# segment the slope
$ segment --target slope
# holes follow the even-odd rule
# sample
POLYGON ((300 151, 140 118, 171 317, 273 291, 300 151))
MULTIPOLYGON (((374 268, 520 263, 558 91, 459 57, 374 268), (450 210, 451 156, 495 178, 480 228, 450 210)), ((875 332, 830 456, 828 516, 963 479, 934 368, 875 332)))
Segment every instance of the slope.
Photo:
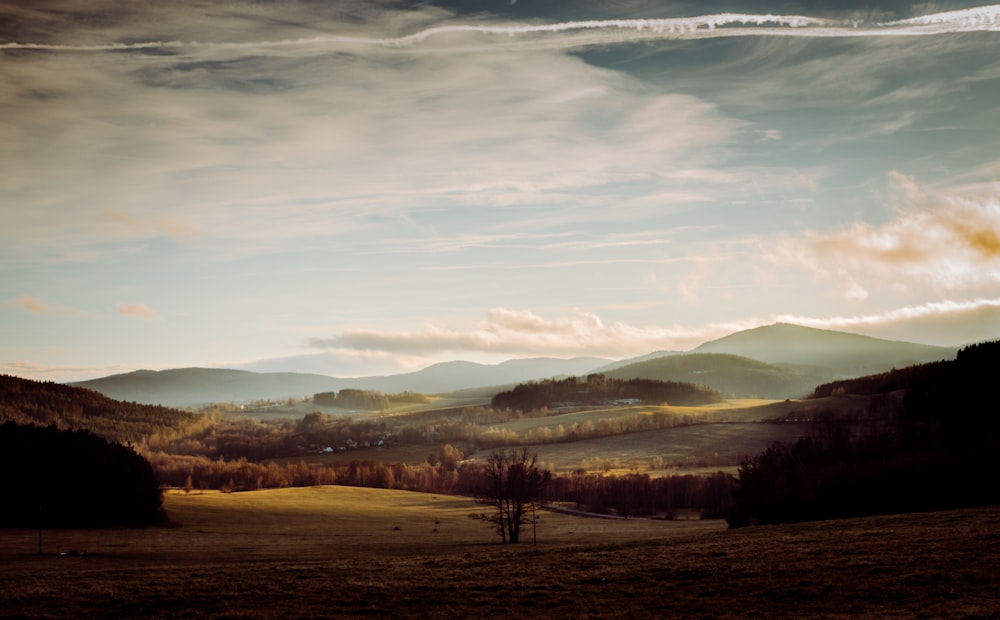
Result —
POLYGON ((625 379, 638 378, 696 383, 707 386, 733 397, 769 398, 780 399, 796 397, 808 394, 818 384, 828 380, 830 375, 809 367, 770 364, 738 355, 715 353, 691 353, 669 355, 631 364, 606 372, 607 377, 625 379))
POLYGON ((822 367, 842 376, 858 376, 921 363, 953 358, 958 349, 886 340, 842 332, 805 327, 786 323, 779 323, 743 331, 703 344, 691 351, 695 353, 725 353, 742 356, 771 364, 789 364, 822 367))

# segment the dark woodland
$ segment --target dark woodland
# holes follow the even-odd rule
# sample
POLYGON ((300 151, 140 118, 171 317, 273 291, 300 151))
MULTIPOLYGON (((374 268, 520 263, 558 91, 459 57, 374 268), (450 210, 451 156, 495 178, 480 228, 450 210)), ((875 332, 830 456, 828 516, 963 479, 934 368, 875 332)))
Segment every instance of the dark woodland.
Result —
POLYGON ((729 519, 730 527, 903 512, 946 509, 1000 502, 1000 488, 991 477, 1000 433, 1000 421, 990 391, 1000 366, 1000 341, 962 348, 954 361, 926 364, 873 376, 820 386, 816 393, 849 397, 853 394, 870 394, 882 390, 906 390, 901 406, 877 411, 866 420, 826 419, 815 436, 804 438, 792 445, 777 444, 742 465, 729 519))
POLYGON ((631 400, 644 404, 667 404, 683 406, 703 405, 721 400, 722 396, 718 391, 696 384, 645 379, 610 379, 601 374, 591 374, 584 380, 574 377, 521 384, 510 390, 498 393, 492 399, 491 404, 494 409, 511 409, 530 411, 566 405, 599 405, 631 400))
POLYGON ((161 491, 149 462, 129 447, 107 441, 87 431, 60 430, 54 426, 42 427, 7 422, 0 426, 0 472, 3 477, 4 501, 0 510, 0 526, 61 528, 80 527, 135 526, 157 523, 163 520, 161 491))

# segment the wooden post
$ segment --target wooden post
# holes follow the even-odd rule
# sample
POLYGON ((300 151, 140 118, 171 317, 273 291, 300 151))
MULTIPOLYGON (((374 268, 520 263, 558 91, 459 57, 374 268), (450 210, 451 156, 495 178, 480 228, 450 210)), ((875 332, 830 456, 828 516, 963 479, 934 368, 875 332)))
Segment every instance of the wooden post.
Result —
POLYGON ((532 514, 533 536, 533 546, 537 546, 537 529, 536 527, 537 519, 535 511, 535 503, 533 500, 531 504, 532 508, 532 514))

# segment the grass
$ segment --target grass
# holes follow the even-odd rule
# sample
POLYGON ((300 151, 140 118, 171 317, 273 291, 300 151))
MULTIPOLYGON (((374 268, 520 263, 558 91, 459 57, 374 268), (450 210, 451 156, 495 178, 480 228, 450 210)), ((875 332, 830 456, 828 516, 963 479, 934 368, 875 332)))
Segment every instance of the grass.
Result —
POLYGON ((166 504, 176 524, 162 528, 45 532, 46 555, 37 557, 35 531, 0 530, 0 615, 34 618, 80 617, 225 618, 422 617, 645 618, 649 617, 986 618, 1000 615, 1000 508, 990 508, 756 528, 728 531, 721 522, 612 521, 542 513, 538 545, 502 546, 485 526, 464 516, 480 507, 467 499, 382 490, 324 487, 231 494, 169 495, 166 504), (88 550, 85 556, 61 557, 54 552, 71 548, 88 550))
POLYGON ((551 467, 555 473, 567 473, 580 468, 590 471, 647 472, 656 456, 662 458, 666 469, 648 473, 678 474, 714 472, 719 470, 735 473, 742 458, 760 453, 776 441, 792 442, 811 431, 808 425, 794 424, 728 423, 724 424, 697 424, 666 429, 597 438, 565 443, 556 443, 532 446, 530 450, 537 451, 540 461, 551 467))
MULTIPOLYGON (((554 429, 559 425, 569 428, 575 423, 595 422, 602 419, 631 418, 663 411, 687 417, 696 423, 663 429, 533 445, 530 449, 537 452, 542 463, 556 473, 568 473, 580 468, 596 472, 648 471, 654 459, 660 458, 667 469, 655 470, 652 474, 734 472, 743 458, 760 453, 776 441, 792 442, 812 430, 806 424, 762 424, 758 422, 780 418, 797 411, 808 412, 820 407, 828 409, 854 403, 845 399, 821 399, 817 401, 774 401, 751 399, 732 399, 711 405, 692 407, 650 406, 595 409, 537 418, 524 418, 492 426, 520 433, 539 427, 554 429)), ((384 448, 331 454, 309 455, 288 460, 312 463, 345 463, 354 460, 376 460, 385 462, 420 463, 439 452, 440 446, 414 445, 395 445, 391 442, 384 448)), ((486 452, 468 455, 474 458, 486 452)))

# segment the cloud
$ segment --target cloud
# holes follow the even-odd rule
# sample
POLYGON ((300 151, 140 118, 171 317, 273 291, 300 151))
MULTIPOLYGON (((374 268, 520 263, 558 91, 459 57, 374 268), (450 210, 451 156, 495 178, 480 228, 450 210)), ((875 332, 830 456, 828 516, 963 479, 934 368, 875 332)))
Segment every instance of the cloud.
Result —
POLYGON ((351 355, 362 355, 385 363, 392 359, 397 367, 411 368, 421 361, 440 361, 452 356, 528 357, 533 356, 601 356, 621 359, 660 350, 684 351, 735 332, 780 322, 921 343, 954 346, 1000 337, 1000 299, 945 300, 854 316, 816 316, 785 314, 737 319, 694 326, 635 325, 623 322, 605 323, 597 314, 578 310, 568 316, 547 318, 525 309, 497 308, 488 312, 484 320, 467 326, 434 324, 412 331, 361 329, 348 330, 336 336, 312 338, 307 344, 312 348, 326 350, 328 355, 339 358, 351 355))
POLYGON ((325 35, 261 41, 227 41, 161 40, 91 44, 12 42, 0 43, 0 49, 79 52, 210 49, 214 51, 254 51, 258 53, 293 48, 317 52, 365 46, 399 47, 420 44, 436 39, 473 34, 490 36, 563 35, 555 40, 543 41, 544 45, 567 47, 654 39, 686 39, 752 36, 838 37, 893 36, 920 36, 1000 30, 1000 6, 994 5, 940 13, 883 23, 844 22, 800 15, 729 13, 654 19, 617 19, 573 21, 544 24, 491 24, 449 23, 431 26, 403 36, 379 37, 352 35, 325 35))
POLYGON ((483 322, 464 328, 449 325, 431 324, 418 331, 380 331, 368 329, 353 329, 331 338, 314 338, 308 342, 311 347, 402 353, 429 357, 446 353, 482 353, 527 356, 537 355, 554 356, 592 355, 614 357, 625 357, 663 349, 685 349, 736 330, 759 325, 758 321, 713 324, 695 328, 632 325, 622 322, 607 324, 596 314, 577 310, 573 315, 549 319, 524 309, 497 308, 489 311, 483 322))
POLYGON ((849 296, 864 299, 861 289, 890 282, 919 287, 928 283, 949 290, 966 290, 1000 285, 1000 203, 995 196, 982 196, 977 200, 935 194, 920 186, 914 178, 894 170, 890 175, 890 192, 887 200, 894 206, 894 218, 880 225, 859 221, 842 230, 826 233, 809 230, 800 237, 784 237, 771 247, 761 249, 770 260, 790 266, 804 266, 823 278, 838 278, 848 282, 849 296))
POLYGON ((138 303, 134 304, 122 304, 118 305, 117 309, 120 314, 128 316, 133 316, 141 318, 157 318, 160 316, 154 310, 144 303, 138 303))
POLYGON ((15 299, 2 302, 3 307, 19 308, 35 314, 48 314, 66 316, 90 316, 86 312, 68 306, 47 302, 26 294, 22 294, 15 299))
POLYGON ((717 179, 726 175, 711 169, 725 155, 715 149, 735 139, 742 124, 696 96, 674 93, 591 64, 560 49, 507 49, 508 35, 482 43, 480 33, 439 8, 399 11, 357 10, 345 18, 294 2, 280 25, 241 6, 205 19, 206 5, 196 3, 190 10, 155 11, 151 16, 115 11, 96 28, 86 19, 37 36, 69 41, 66 48, 9 53, 0 82, 0 105, 10 111, 12 133, 0 155, 0 172, 13 200, 0 239, 53 257, 120 239, 187 238, 213 251, 266 251, 288 240, 347 234, 372 225, 373 218, 403 218, 426 209, 470 210, 553 201, 571 205, 623 199, 644 183, 668 201, 708 200, 697 181, 669 177, 675 170, 692 169, 717 179), (151 42, 135 42, 143 33, 191 31, 206 42, 153 51, 151 42), (425 32, 407 44, 397 42, 399 32, 425 32), (442 24, 454 29, 431 37, 427 24, 442 24), (75 188, 72 197, 57 189, 50 179, 75 188), (289 37, 272 41, 260 39, 264 32, 289 37), (473 46, 460 54, 451 48, 455 44, 473 46), (396 43, 361 44, 358 39, 396 43), (92 40, 128 41, 101 45, 92 40))
POLYGON ((65 382, 80 381, 139 370, 139 367, 111 366, 94 367, 76 366, 52 365, 22 360, 20 361, 0 362, 0 373, 38 381, 44 381, 65 382))
POLYGON ((852 332, 885 338, 949 346, 967 344, 1000 338, 1000 298, 989 299, 978 298, 974 299, 954 300, 948 299, 888 310, 883 312, 850 316, 812 317, 797 315, 780 315, 773 317, 776 321, 792 323, 810 327, 852 332))

